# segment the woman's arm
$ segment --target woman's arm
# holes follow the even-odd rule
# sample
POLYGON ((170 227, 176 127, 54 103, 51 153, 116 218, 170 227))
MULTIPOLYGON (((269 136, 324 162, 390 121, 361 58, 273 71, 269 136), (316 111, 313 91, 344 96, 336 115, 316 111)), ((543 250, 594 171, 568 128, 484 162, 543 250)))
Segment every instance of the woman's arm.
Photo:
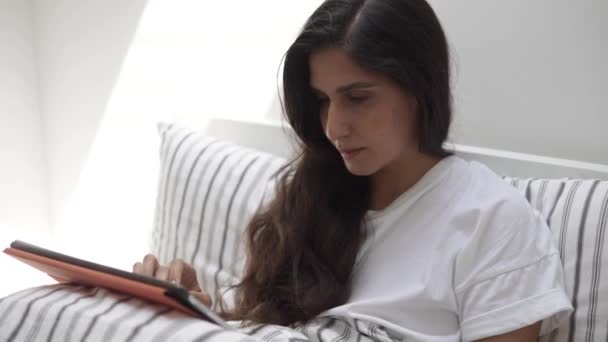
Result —
POLYGON ((511 332, 501 335, 489 337, 476 342, 536 342, 541 326, 541 322, 539 322, 534 324, 511 332))

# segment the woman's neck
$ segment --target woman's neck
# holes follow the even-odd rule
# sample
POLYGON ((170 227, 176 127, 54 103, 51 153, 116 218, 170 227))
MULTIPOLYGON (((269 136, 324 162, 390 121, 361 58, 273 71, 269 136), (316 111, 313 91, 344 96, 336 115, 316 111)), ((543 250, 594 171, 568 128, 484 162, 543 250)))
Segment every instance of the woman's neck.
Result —
POLYGON ((439 162, 443 158, 437 157, 433 157, 423 154, 417 154, 417 155, 399 159, 372 175, 371 180, 372 191, 371 210, 382 210, 392 203, 395 199, 415 185, 423 176, 439 162))

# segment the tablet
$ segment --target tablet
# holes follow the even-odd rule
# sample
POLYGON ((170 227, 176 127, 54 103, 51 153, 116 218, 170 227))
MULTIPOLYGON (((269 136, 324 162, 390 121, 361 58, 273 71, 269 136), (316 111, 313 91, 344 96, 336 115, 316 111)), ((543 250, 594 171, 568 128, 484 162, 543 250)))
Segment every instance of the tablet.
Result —
POLYGON ((227 329, 233 329, 213 311, 199 301, 185 288, 150 277, 129 272, 69 256, 18 240, 11 243, 10 248, 4 249, 5 253, 43 272, 60 282, 80 284, 105 288, 130 295, 156 303, 165 305, 195 317, 199 317, 219 325, 227 329))

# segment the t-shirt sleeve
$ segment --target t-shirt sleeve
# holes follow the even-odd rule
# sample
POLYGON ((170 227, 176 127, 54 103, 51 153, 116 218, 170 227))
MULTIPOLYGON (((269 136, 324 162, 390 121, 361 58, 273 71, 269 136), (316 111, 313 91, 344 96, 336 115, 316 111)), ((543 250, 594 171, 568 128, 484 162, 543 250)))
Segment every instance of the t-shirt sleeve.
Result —
POLYGON ((541 336, 556 328, 573 310, 564 285, 564 274, 561 259, 548 227, 540 215, 531 208, 507 224, 484 227, 475 232, 456 258, 454 280, 454 289, 458 306, 461 331, 463 341, 472 341, 513 331, 542 321, 541 336))

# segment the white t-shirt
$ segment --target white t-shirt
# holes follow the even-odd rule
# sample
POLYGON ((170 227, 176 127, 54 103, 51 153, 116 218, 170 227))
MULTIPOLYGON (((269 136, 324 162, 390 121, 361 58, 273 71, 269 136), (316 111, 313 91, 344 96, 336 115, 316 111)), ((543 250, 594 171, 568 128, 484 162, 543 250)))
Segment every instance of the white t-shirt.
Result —
POLYGON ((352 294, 346 304, 326 311, 321 316, 338 315, 371 321, 383 326, 408 341, 470 341, 507 333, 543 320, 541 335, 553 329, 571 313, 572 307, 564 288, 564 274, 559 254, 546 223, 520 193, 483 165, 453 156, 444 159, 427 173, 422 179, 383 210, 368 212, 369 235, 359 254, 358 262, 353 274, 352 294))

